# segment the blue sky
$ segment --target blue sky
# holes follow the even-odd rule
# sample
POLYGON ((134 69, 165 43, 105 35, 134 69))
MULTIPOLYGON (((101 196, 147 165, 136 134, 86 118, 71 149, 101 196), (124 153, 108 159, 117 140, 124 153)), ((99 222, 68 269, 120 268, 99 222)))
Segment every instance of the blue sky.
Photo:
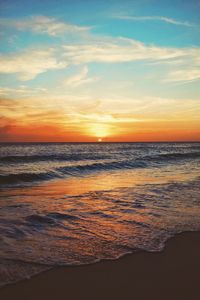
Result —
POLYGON ((123 35, 130 38, 139 39, 145 42, 152 43, 156 43, 160 45, 183 46, 199 44, 199 28, 188 27, 186 31, 186 26, 173 26, 169 23, 157 20, 147 21, 142 21, 121 20, 116 17, 121 16, 132 16, 136 17, 155 16, 155 17, 162 16, 176 20, 180 22, 187 22, 199 26, 200 20, 200 5, 198 1, 186 1, 188 0, 173 1, 169 0, 163 1, 142 0, 138 1, 92 1, 88 0, 82 1, 55 1, 49 0, 39 1, 37 0, 31 3, 26 0, 15 1, 12 0, 8 1, 1 1, 1 13, 2 17, 19 19, 36 15, 41 15, 52 16, 63 21, 83 25, 93 26, 93 32, 100 34, 115 36, 123 35))
POLYGON ((73 123, 75 127, 80 123, 90 126, 102 127, 104 132, 107 121, 111 129, 118 126, 113 123, 119 123, 130 131, 131 126, 138 122, 147 122, 159 120, 173 120, 186 121, 199 131, 199 120, 200 42, 200 1, 155 1, 151 0, 129 1, 77 1, 58 1, 48 0, 30 2, 25 0, 15 1, 1 1, 0 8, 1 45, 0 68, 0 95, 2 99, 2 127, 7 126, 11 120, 17 116, 8 109, 13 102, 12 112, 26 106, 26 110, 20 115, 28 123, 35 122, 28 119, 29 109, 45 112, 60 109, 65 115, 68 122, 60 124, 66 126, 73 123), (5 104, 5 99, 12 102, 5 104))

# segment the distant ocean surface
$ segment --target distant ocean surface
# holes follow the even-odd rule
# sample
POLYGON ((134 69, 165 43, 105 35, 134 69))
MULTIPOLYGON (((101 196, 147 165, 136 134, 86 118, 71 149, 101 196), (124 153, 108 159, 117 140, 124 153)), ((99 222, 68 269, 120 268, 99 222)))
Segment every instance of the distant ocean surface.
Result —
POLYGON ((161 251, 165 244, 166 240, 180 232, 200 230, 200 143, 26 143, 16 144, 0 144, 0 277, 1 285, 15 282, 56 266, 88 264, 105 259, 116 259, 128 253, 140 250, 153 251, 161 251))

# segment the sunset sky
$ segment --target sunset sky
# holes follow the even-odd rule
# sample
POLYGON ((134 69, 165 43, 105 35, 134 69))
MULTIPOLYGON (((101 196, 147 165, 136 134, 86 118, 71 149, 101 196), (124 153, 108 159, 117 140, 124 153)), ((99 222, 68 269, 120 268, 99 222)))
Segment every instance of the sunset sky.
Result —
POLYGON ((167 0, 163 1, 155 0, 112 0, 75 0, 71 1, 63 0, 38 0, 30 1, 0 0, 0 37, 1 41, 0 70, 0 141, 96 141, 100 138, 104 141, 191 141, 200 140, 200 0, 167 0))

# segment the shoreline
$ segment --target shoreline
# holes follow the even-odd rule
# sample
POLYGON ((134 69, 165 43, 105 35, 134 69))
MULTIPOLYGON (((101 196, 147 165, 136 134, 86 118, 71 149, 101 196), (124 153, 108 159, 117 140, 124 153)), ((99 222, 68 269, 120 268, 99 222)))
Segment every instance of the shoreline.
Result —
POLYGON ((162 300, 167 299, 177 300, 188 299, 194 300, 200 298, 200 289, 199 285, 200 281, 200 231, 195 232, 187 232, 178 234, 167 241, 164 250, 160 252, 150 252, 140 251, 126 255, 116 260, 105 260, 89 265, 59 267, 43 272, 25 280, 16 283, 10 284, 0 288, 0 297, 5 300, 18 299, 38 299, 68 299, 72 300, 81 299, 120 299, 125 300, 138 299, 158 299, 162 300))

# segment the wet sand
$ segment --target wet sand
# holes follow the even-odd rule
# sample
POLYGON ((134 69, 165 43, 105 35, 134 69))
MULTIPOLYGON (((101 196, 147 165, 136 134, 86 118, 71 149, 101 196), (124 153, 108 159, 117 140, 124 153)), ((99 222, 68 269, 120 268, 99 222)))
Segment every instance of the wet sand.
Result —
POLYGON ((168 241, 165 250, 160 253, 154 253, 140 252, 128 255, 118 260, 112 261, 105 261, 91 265, 86 266, 68 267, 63 267, 45 272, 27 280, 1 288, 0 293, 0 299, 5 300, 18 299, 22 300, 59 299, 68 299, 72 300, 81 299, 94 300, 113 299, 128 300, 134 299, 138 300, 143 299, 156 299, 163 300, 167 299, 176 300, 196 300, 200 299, 200 232, 180 234, 168 241))

